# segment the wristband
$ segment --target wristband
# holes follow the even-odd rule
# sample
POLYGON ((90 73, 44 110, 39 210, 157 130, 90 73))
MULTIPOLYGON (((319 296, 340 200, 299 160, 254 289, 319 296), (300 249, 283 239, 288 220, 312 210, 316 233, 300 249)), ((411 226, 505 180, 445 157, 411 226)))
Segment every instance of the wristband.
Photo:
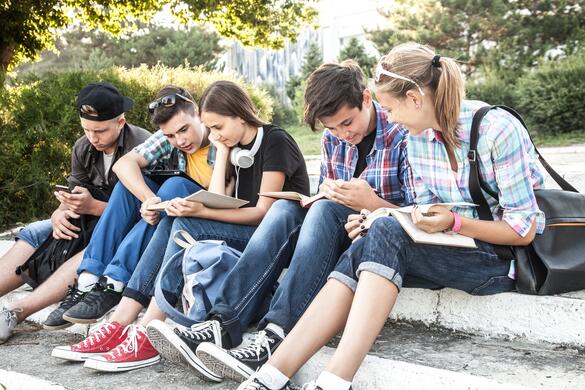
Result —
POLYGON ((453 224, 450 230, 456 233, 459 233, 461 229, 462 223, 462 221, 460 215, 452 211, 451 212, 452 216, 453 214, 454 219, 453 224))

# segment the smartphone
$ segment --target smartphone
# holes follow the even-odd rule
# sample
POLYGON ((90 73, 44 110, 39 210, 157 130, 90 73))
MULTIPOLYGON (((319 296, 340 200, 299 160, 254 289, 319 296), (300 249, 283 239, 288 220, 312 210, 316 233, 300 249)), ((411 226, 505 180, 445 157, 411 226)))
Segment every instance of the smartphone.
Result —
POLYGON ((55 191, 59 192, 60 191, 64 192, 71 193, 71 191, 68 186, 60 185, 55 185, 55 191))

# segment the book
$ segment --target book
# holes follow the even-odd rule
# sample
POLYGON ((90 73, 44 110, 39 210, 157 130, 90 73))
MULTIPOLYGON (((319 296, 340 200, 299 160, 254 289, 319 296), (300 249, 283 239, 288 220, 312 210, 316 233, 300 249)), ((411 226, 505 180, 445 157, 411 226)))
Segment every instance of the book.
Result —
MULTIPOLYGON (((408 206, 399 208, 380 208, 367 215, 363 224, 368 230, 375 219, 385 216, 392 216, 399 222, 401 226, 414 242, 418 243, 469 248, 476 248, 475 240, 473 238, 452 232, 442 232, 428 233, 418 228, 412 220, 411 215, 414 206, 408 206)), ((446 207, 450 209, 454 207, 475 207, 475 204, 463 202, 454 202, 450 203, 439 203, 433 204, 417 205, 423 214, 427 214, 432 206, 439 205, 446 207)))
POLYGON ((284 199, 296 201, 299 201, 301 206, 304 208, 308 208, 317 200, 325 198, 325 193, 319 193, 311 197, 301 194, 297 192, 289 191, 282 191, 280 192, 263 192, 259 193, 260 196, 264 196, 277 199, 284 199))
MULTIPOLYGON (((200 190, 184 198, 185 200, 202 203, 204 205, 209 208, 216 209, 234 209, 239 208, 249 203, 248 201, 224 195, 218 194, 204 190, 200 190)), ((155 211, 163 211, 171 201, 164 201, 159 203, 148 206, 148 210, 155 211)))

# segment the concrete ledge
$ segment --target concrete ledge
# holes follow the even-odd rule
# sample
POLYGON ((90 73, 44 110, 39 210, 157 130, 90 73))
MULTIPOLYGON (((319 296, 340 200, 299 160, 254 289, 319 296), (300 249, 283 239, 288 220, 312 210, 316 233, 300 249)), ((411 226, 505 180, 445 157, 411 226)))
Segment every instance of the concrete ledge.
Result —
POLYGON ((8 390, 27 390, 31 389, 40 390, 66 390, 63 386, 29 376, 29 375, 11 372, 0 369, 0 388, 3 387, 8 390))
MULTIPOLYGON (((365 359, 353 382, 356 389, 393 389, 426 390, 430 389, 437 390, 526 390, 535 388, 511 384, 505 384, 477 376, 415 364, 392 360, 369 355, 365 359)), ((334 350, 326 346, 307 363, 295 377, 296 383, 305 383, 316 379, 317 374, 322 371, 332 355, 334 350)))
POLYGON ((417 289, 404 289, 400 295, 395 309, 389 318, 396 320, 416 321, 472 334, 494 337, 513 338, 522 338, 531 342, 545 342, 581 348, 585 348, 585 291, 555 296, 532 296, 514 293, 507 293, 490 296, 472 296, 463 292, 451 289, 436 291, 417 289))

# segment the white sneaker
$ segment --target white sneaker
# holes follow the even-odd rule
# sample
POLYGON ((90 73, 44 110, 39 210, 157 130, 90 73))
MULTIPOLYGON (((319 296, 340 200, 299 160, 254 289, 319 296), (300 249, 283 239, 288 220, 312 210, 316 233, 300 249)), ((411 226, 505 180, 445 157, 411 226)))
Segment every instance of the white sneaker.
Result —
POLYGON ((10 310, 4 307, 0 312, 0 344, 5 343, 12 335, 13 331, 18 323, 17 318, 17 314, 18 310, 10 310))

